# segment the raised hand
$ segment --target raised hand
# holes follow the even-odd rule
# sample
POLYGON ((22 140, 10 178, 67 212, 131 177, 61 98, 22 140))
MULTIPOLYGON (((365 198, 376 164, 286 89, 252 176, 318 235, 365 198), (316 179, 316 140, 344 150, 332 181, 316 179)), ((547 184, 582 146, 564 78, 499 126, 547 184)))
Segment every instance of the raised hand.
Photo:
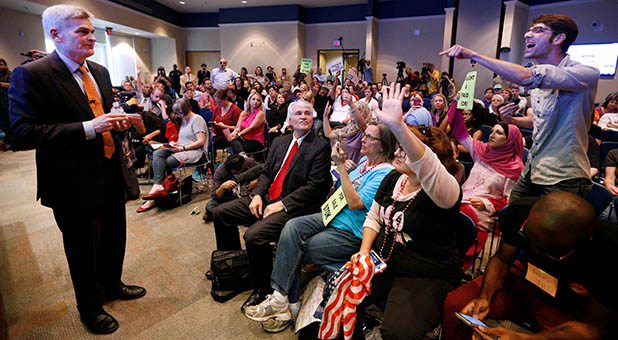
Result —
POLYGON ((452 47, 439 53, 440 56, 454 57, 460 59, 469 59, 473 58, 476 53, 477 52, 475 52, 460 45, 453 45, 452 47))
POLYGON ((404 93, 401 89, 400 84, 391 83, 391 86, 384 86, 382 90, 383 102, 382 106, 383 106, 382 110, 377 110, 376 113, 379 120, 386 125, 391 128, 396 125, 403 122, 403 114, 402 105, 404 93))

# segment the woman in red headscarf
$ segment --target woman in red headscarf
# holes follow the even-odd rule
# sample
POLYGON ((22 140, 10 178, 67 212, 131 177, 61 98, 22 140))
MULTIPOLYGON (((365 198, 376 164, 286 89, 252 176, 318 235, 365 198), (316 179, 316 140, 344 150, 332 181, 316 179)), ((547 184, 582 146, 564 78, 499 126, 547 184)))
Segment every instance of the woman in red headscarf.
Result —
POLYGON ((496 124, 493 128, 487 143, 472 139, 467 131, 462 117, 461 110, 456 110, 457 103, 455 100, 449 108, 448 117, 453 136, 469 151, 474 164, 466 181, 462 186, 463 196, 461 207, 461 211, 473 219, 480 231, 489 232, 491 224, 495 221, 498 211, 508 203, 511 190, 523 170, 523 141, 521 133, 515 125, 503 123, 496 124))

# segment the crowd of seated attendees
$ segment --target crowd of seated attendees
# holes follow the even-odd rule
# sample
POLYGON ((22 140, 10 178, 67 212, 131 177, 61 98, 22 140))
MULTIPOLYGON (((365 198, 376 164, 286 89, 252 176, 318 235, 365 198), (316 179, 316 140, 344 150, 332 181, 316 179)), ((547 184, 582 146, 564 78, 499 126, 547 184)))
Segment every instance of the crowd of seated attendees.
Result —
MULTIPOLYGON (((354 339, 363 339, 363 311, 371 304, 386 300, 382 329, 383 338, 420 338, 441 319, 448 339, 468 338, 472 329, 463 327, 453 314, 461 310, 476 317, 517 318, 507 308, 521 288, 514 273, 521 264, 514 251, 542 246, 566 249, 608 230, 592 221, 588 208, 578 197, 562 193, 531 201, 517 200, 506 225, 500 226, 505 238, 496 258, 490 260, 486 273, 499 273, 489 279, 504 280, 492 289, 508 291, 487 299, 484 284, 475 279, 473 288, 457 289, 463 274, 454 226, 460 212, 470 217, 479 232, 495 232, 499 211, 509 203, 511 191, 524 168, 524 147, 532 144, 532 137, 524 138, 518 125, 504 123, 502 113, 510 104, 518 105, 517 115, 531 116, 527 93, 517 85, 487 87, 470 109, 457 109, 458 95, 454 79, 431 68, 429 84, 423 90, 418 73, 408 68, 402 85, 390 86, 365 81, 340 83, 340 73, 300 72, 300 65, 291 77, 283 67, 278 75, 274 68, 257 66, 251 75, 244 66, 237 75, 222 57, 219 67, 209 71, 204 63, 195 77, 188 65, 182 74, 175 64, 168 76, 161 65, 151 84, 142 82, 141 70, 117 89, 116 100, 123 101, 126 94, 136 98, 144 125, 133 168, 141 168, 148 153, 152 153, 153 185, 137 212, 149 211, 164 193, 163 180, 170 168, 207 161, 209 136, 212 132, 212 149, 229 149, 229 157, 214 170, 211 198, 206 205, 205 222, 213 221, 218 250, 240 249, 237 224, 250 226, 244 236, 252 269, 255 290, 241 308, 244 314, 271 332, 280 332, 294 322, 300 307, 300 276, 302 264, 324 266, 357 260, 374 249, 389 265, 386 271, 374 277, 372 291, 358 307, 354 339), (555 217, 573 228, 589 222, 590 228, 560 243, 552 229, 555 224, 534 211, 555 211, 555 217), (325 201, 328 191, 342 190, 347 206, 326 224, 319 209, 325 201), (247 155, 268 148, 268 158, 259 163, 247 155), (240 184, 238 175, 254 170, 257 179, 240 184), (274 266, 268 264, 272 251, 270 242, 277 242, 274 266), (578 206, 575 220, 569 221, 568 205, 578 206), (474 163, 466 176, 458 160, 474 163), (331 167, 337 171, 338 179, 331 189, 331 167), (492 131, 483 139, 482 125, 488 125, 492 131), (285 172, 295 173, 291 182, 285 172)), ((591 178, 602 168, 601 181, 614 197, 618 197, 616 182, 618 148, 608 152, 603 160, 599 156, 600 135, 590 132, 588 147, 591 178)), ((618 130, 618 94, 613 92, 593 111, 592 124, 603 130, 618 130)), ((616 253, 599 239, 599 249, 586 248, 576 260, 587 259, 588 253, 606 255, 616 253)), ((536 323, 539 331, 571 319, 552 310, 557 320, 536 323)), ((591 275, 599 297, 614 298, 596 276, 591 275)), ((590 307, 602 314, 606 305, 590 307)), ((532 300, 539 292, 526 292, 532 300)))

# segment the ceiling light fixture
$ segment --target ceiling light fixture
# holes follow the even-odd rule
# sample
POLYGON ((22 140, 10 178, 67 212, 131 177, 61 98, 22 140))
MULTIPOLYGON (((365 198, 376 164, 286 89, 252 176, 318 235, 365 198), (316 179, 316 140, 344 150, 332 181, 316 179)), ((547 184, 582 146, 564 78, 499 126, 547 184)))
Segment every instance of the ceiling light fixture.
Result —
POLYGON ((245 0, 240 1, 244 4, 247 4, 247 1, 245 0))
POLYGON ((181 1, 179 2, 181 5, 185 5, 187 3, 185 1, 181 1))

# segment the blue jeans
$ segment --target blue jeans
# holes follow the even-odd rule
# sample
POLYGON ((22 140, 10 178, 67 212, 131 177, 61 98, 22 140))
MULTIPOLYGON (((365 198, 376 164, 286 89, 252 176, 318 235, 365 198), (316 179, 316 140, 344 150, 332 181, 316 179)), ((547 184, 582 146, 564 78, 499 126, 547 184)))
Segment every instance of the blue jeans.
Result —
POLYGON ((301 269, 301 263, 313 264, 319 266, 336 263, 347 262, 353 254, 359 251, 362 240, 358 238, 351 232, 332 227, 325 227, 320 213, 313 214, 290 219, 285 225, 277 245, 277 249, 275 266, 271 276, 272 287, 288 297, 291 303, 297 302, 298 298, 301 269))
POLYGON ((180 165, 180 163, 173 155, 172 149, 166 148, 160 148, 155 150, 153 154, 153 173, 154 171, 153 182, 155 184, 162 184, 165 177, 166 169, 176 167, 180 165))

